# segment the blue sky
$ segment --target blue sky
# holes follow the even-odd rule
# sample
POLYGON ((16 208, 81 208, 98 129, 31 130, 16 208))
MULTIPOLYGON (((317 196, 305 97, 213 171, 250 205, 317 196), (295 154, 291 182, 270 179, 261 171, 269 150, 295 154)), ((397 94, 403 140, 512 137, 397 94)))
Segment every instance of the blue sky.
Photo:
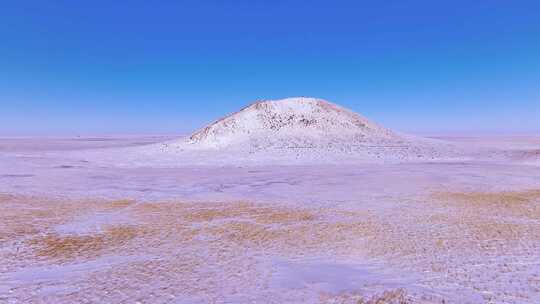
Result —
POLYGON ((4 1, 0 6, 0 110, 1 116, 0 135, 69 135, 135 133, 178 133, 189 132, 254 100, 299 96, 321 97, 353 109, 372 119, 397 130, 422 133, 450 132, 527 133, 540 131, 540 1, 186 1, 4 1))

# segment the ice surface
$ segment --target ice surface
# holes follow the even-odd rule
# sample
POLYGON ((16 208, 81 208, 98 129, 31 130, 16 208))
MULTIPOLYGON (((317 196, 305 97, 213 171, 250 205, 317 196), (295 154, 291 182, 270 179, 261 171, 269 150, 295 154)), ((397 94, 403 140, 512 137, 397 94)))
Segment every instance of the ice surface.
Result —
POLYGON ((273 273, 271 284, 279 288, 294 289, 311 288, 321 292, 336 294, 347 292, 360 292, 374 285, 385 286, 388 288, 397 288, 405 286, 415 281, 396 274, 381 273, 377 273, 380 269, 376 268, 373 263, 369 264, 350 264, 331 262, 323 260, 310 260, 292 261, 277 259, 273 263, 274 275, 273 273))

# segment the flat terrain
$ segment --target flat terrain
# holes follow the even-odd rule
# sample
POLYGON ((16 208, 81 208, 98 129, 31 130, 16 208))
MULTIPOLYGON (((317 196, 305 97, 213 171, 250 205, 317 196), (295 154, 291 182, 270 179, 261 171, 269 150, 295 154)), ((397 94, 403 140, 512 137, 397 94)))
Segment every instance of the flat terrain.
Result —
POLYGON ((128 137, 41 139, 25 138, 0 139, 0 303, 540 303, 540 137, 438 137, 458 145, 479 148, 472 157, 449 161, 427 160, 387 163, 279 164, 204 164, 170 160, 166 162, 134 161, 128 151, 166 140, 171 137, 128 137))

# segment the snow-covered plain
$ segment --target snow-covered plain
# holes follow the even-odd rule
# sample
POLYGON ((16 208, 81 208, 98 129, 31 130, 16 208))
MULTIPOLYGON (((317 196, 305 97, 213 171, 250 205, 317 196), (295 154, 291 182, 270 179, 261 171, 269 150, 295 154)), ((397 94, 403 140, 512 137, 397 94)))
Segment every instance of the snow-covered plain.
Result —
POLYGON ((187 137, 34 138, 0 139, 0 302, 11 303, 540 303, 540 137, 443 137, 427 139, 392 132, 354 113, 321 100, 304 98, 256 103, 187 137))

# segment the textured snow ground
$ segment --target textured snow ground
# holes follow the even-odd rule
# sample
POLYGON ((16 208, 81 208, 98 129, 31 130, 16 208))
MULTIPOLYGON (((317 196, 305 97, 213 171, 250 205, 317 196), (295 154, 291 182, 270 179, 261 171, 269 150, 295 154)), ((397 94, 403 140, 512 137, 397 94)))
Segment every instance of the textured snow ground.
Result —
POLYGON ((409 158, 378 161, 372 157, 309 158, 296 161, 292 156, 285 162, 272 163, 274 155, 259 155, 245 161, 234 155, 214 155, 214 160, 204 162, 207 156, 155 150, 165 138, 132 138, 112 139, 0 139, 0 284, 0 303, 353 303, 379 296, 389 303, 405 300, 414 303, 508 303, 540 303, 540 171, 539 160, 540 140, 536 137, 447 138, 451 156, 409 158))

